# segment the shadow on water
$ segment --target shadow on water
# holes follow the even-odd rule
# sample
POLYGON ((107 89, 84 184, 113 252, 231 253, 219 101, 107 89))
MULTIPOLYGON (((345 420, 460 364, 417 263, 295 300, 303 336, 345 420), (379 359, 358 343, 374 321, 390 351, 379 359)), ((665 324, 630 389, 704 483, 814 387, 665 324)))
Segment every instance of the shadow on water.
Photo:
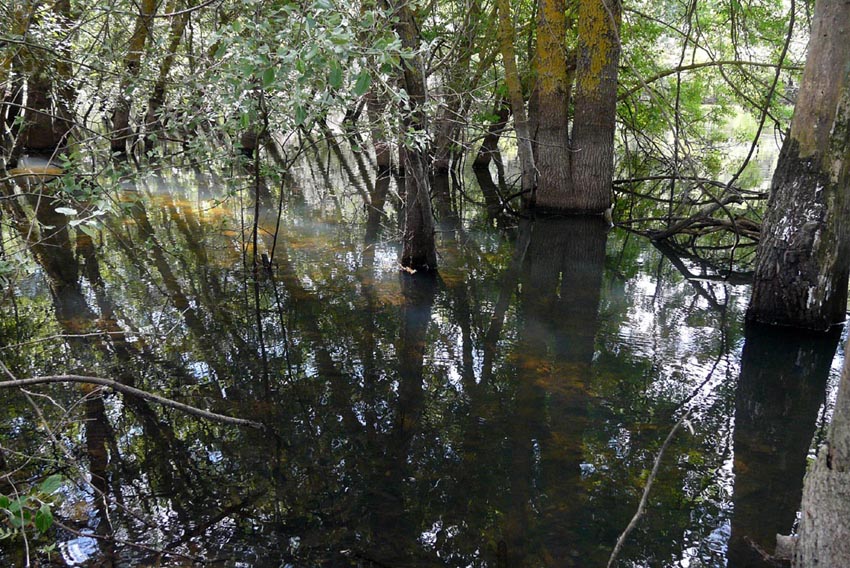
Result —
POLYGON ((803 334, 755 325, 748 325, 735 401, 734 464, 734 515, 732 520, 728 559, 730 568, 770 566, 762 553, 773 554, 777 534, 788 535, 795 526, 811 444, 818 423, 819 411, 826 401, 826 388, 831 366, 841 334, 838 328, 825 335, 803 334))

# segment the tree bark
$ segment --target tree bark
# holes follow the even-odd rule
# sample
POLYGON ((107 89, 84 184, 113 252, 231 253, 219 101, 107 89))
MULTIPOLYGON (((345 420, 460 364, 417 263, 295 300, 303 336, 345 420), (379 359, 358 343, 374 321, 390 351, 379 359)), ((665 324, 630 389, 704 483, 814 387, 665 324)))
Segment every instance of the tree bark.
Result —
POLYGON ((828 335, 801 333, 786 329, 750 324, 747 329, 735 399, 733 516, 727 557, 730 566, 746 566, 756 568, 768 565, 754 544, 772 554, 777 534, 788 534, 794 525, 801 497, 809 450, 816 428, 820 406, 823 402, 830 369, 840 337, 838 328, 828 335))
POLYGON ((499 153, 498 146, 501 135, 505 128, 511 113, 509 104, 504 97, 500 96, 495 103, 494 113, 496 120, 492 122, 488 128, 478 152, 473 162, 473 168, 488 168, 492 159, 501 159, 499 153))
POLYGON ((566 212, 601 213, 610 207, 612 198, 613 158, 616 105, 617 74, 620 50, 619 32, 621 8, 620 0, 580 0, 578 12, 578 33, 579 39, 576 75, 575 114, 572 135, 572 191, 559 193, 550 199, 539 200, 539 206, 566 212))
POLYGON ((559 195, 573 193, 572 188, 568 114, 570 87, 568 79, 565 40, 567 26, 564 0, 538 0, 537 40, 535 56, 537 73, 537 84, 536 91, 538 107, 536 142, 536 163, 538 170, 536 201, 543 205, 558 202, 559 195))
POLYGON ((850 134, 850 45, 846 40, 850 25, 850 4, 836 0, 825 0, 816 3, 808 56, 789 135, 785 139, 773 181, 756 262, 754 287, 747 318, 764 323, 822 330, 845 319, 850 253, 846 218, 850 213, 848 193, 847 151, 850 134))
POLYGON ((805 479, 802 502, 802 512, 793 564, 794 568, 829 567, 850 566, 850 358, 846 358, 839 387, 834 413, 826 444, 820 448, 817 459, 805 479))
MULTIPOLYGON (((403 152, 403 161, 405 192, 405 220, 401 266, 412 270, 428 272, 436 270, 437 264, 434 220, 430 200, 430 187, 424 137, 427 130, 425 111, 427 96, 422 58, 418 54, 403 63, 404 86, 409 98, 409 109, 404 118, 405 132, 413 134, 414 140, 407 140, 403 152)), ((393 6, 398 20, 395 27, 405 49, 415 52, 419 50, 419 36, 411 9, 407 3, 398 3, 393 6)))

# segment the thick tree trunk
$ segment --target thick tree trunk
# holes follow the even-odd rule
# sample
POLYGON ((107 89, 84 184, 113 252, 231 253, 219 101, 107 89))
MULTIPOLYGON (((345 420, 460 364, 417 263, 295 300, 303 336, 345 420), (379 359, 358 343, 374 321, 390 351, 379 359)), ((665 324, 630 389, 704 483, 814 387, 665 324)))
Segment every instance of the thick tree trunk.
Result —
POLYGON ((573 194, 571 175, 568 112, 570 93, 567 72, 567 58, 565 48, 566 22, 564 0, 538 0, 537 40, 535 57, 537 73, 537 89, 538 107, 536 141, 536 163, 538 170, 537 188, 535 204, 554 204, 559 202, 560 194, 573 194))
POLYGON ((112 116, 112 128, 111 151, 120 154, 126 154, 126 145, 132 133, 129 124, 132 102, 129 91, 134 80, 139 76, 142 56, 153 25, 153 17, 158 4, 157 0, 142 0, 139 6, 140 11, 136 19, 134 30, 129 42, 128 49, 124 64, 124 72, 120 82, 118 94, 112 116))
POLYGON ((805 479, 802 503, 802 512, 793 564, 795 568, 830 567, 850 567, 850 358, 846 358, 839 387, 834 413, 826 444, 820 448, 817 459, 805 479))
POLYGON ((777 534, 788 534, 794 525, 801 497, 809 450, 815 431, 830 369, 840 337, 838 328, 828 335, 794 333, 790 330, 752 324, 747 327, 741 365, 741 372, 736 389, 734 443, 734 514, 732 518, 728 555, 730 566, 767 566, 759 550, 754 545, 772 554, 777 534))
POLYGON ((580 0, 578 14, 578 31, 579 39, 575 94, 575 114, 572 135, 572 191, 559 193, 550 200, 538 200, 538 206, 566 212, 601 213, 611 206, 612 192, 614 135, 615 126, 617 76, 620 50, 619 33, 621 6, 619 0, 580 0))
MULTIPOLYGON (((24 47, 7 63, 11 66, 5 72, 11 71, 13 65, 19 74, 25 77, 27 99, 23 99, 23 81, 15 78, 11 82, 8 102, 12 104, 22 104, 21 108, 8 108, 5 118, 8 133, 13 134, 10 165, 14 165, 21 154, 37 155, 47 159, 56 158, 67 145, 69 135, 74 125, 73 116, 70 110, 75 94, 72 86, 70 65, 61 59, 45 61, 43 52, 24 47), (19 125, 16 119, 23 119, 19 125)), ((35 16, 35 5, 30 5, 15 13, 12 27, 23 34, 35 16)), ((53 13, 63 28, 70 28, 70 3, 66 0, 59 0, 53 4, 53 13)), ((65 57, 69 57, 66 47, 59 47, 56 51, 65 57)), ((8 65, 5 60, 2 65, 8 65)))
MULTIPOLYGON (((405 224, 403 234, 402 266, 409 269, 426 272, 436 270, 437 263, 434 220, 430 200, 430 193, 428 169, 423 139, 408 140, 403 152, 403 159, 405 194, 405 224)), ((427 97, 422 58, 417 55, 403 63, 405 89, 409 97, 410 110, 405 117, 405 132, 413 132, 416 138, 423 137, 427 131, 424 105, 427 97)), ((395 11, 398 19, 396 30, 405 48, 414 52, 419 49, 419 38, 412 11, 406 3, 395 4, 395 11)))
POLYGON ((66 144, 69 133, 73 126, 73 121, 71 115, 50 78, 46 72, 37 72, 27 79, 27 93, 25 107, 21 114, 23 118, 23 125, 18 132, 17 144, 20 153, 41 155, 47 158, 55 158, 66 144))
POLYGON ((816 4, 808 56, 790 132, 785 140, 773 181, 757 257, 753 293, 747 315, 748 319, 773 324, 815 329, 824 329, 845 319, 850 255, 847 218, 850 213, 850 197, 848 193, 847 151, 850 132, 850 44, 845 40, 850 29, 850 4, 836 0, 825 0, 816 4))

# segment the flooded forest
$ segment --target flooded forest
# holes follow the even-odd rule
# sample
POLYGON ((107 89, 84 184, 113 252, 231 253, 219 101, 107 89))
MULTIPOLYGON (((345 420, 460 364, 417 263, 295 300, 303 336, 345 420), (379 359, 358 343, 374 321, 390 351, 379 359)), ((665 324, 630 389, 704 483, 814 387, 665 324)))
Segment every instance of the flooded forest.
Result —
POLYGON ((838 567, 850 565, 850 369, 844 370, 850 255, 850 4, 841 0, 102 0, 0 0, 0 566, 7 567, 606 567, 838 567))

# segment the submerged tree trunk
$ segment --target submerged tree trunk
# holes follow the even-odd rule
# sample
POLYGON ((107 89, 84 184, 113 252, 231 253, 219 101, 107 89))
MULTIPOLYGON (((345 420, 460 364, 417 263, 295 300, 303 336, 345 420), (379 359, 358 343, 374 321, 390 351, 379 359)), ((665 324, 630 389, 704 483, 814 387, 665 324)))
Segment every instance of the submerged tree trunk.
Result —
POLYGON ((141 67, 141 61, 145 46, 152 27, 154 14, 159 3, 155 0, 143 0, 139 5, 139 12, 137 16, 133 33, 129 41, 128 49, 124 64, 124 72, 120 82, 118 94, 112 116, 112 128, 111 151, 122 155, 126 153, 126 145, 131 135, 129 124, 132 102, 129 91, 133 82, 139 75, 141 67))
POLYGON ((733 513, 727 558, 730 566, 765 567, 770 565, 763 558, 761 550, 773 553, 777 534, 788 534, 794 525, 801 497, 809 450, 817 426, 819 410, 823 402, 830 369, 840 337, 838 328, 828 335, 795 333, 791 330, 751 324, 747 328, 735 400, 733 513))
POLYGON ((557 191, 538 196, 537 207, 565 212, 601 213, 611 206, 617 77, 620 50, 619 31, 621 6, 619 0, 580 0, 578 11, 578 54, 575 93, 575 112, 572 133, 571 170, 572 184, 562 187, 557 191))
POLYGON ((845 360, 833 417, 825 445, 820 448, 816 462, 806 476, 801 507, 802 512, 793 565, 798 568, 850 566, 850 358, 845 360))
MULTIPOLYGON (((405 192, 405 220, 401 266, 412 270, 429 272, 437 269, 434 220, 430 200, 430 188, 424 136, 427 131, 424 105, 427 98, 423 62, 419 55, 403 63, 404 85, 408 95, 410 108, 405 117, 405 132, 413 134, 413 140, 406 140, 406 146, 403 150, 403 161, 405 192)), ((394 6, 397 18, 396 29, 405 49, 415 52, 419 49, 419 38, 413 14, 409 6, 403 2, 394 6)))
POLYGON ((850 23, 850 3, 827 0, 816 3, 808 56, 789 135, 785 139, 773 181, 757 257, 752 298, 747 315, 748 319, 773 324, 815 329, 824 329, 845 319, 850 253, 848 249, 847 218, 850 213, 850 197, 848 193, 847 151, 850 132, 850 100, 850 48, 846 36, 850 23))

